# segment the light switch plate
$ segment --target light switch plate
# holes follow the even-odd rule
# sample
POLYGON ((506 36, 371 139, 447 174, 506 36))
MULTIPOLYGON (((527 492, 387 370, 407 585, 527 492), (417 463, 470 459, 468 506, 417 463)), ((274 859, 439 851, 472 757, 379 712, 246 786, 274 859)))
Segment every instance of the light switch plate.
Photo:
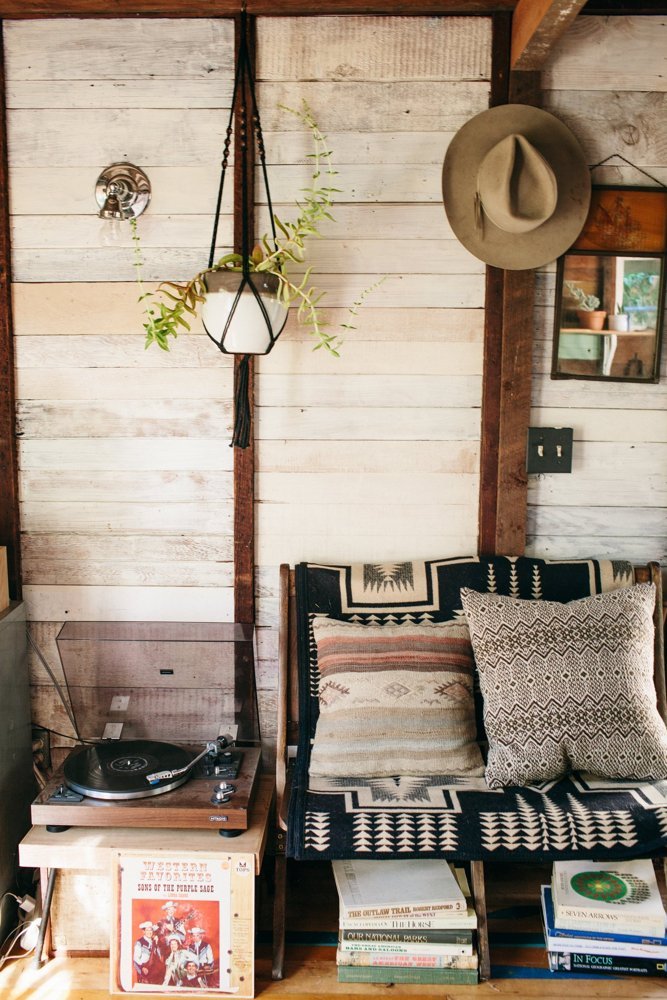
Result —
POLYGON ((526 456, 526 474, 553 473, 571 473, 572 466, 573 428, 551 428, 529 427, 528 432, 526 456))

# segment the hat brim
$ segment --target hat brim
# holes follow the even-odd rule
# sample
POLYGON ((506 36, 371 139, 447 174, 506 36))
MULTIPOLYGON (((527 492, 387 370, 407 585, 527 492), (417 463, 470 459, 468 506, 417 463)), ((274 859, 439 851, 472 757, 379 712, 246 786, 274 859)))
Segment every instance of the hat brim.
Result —
POLYGON ((540 266, 556 259, 572 245, 583 228, 589 209, 591 193, 590 172, 580 145, 567 126, 549 112, 527 105, 509 104, 499 106, 478 114, 460 129, 450 143, 444 161, 442 182, 445 211, 454 234, 469 251, 486 263, 503 269, 526 269, 540 266), (514 133, 522 134, 540 152, 555 174, 558 186, 558 200, 552 216, 536 229, 523 234, 510 234, 498 228, 484 215, 482 227, 475 220, 475 203, 478 170, 486 154, 504 137, 514 133))

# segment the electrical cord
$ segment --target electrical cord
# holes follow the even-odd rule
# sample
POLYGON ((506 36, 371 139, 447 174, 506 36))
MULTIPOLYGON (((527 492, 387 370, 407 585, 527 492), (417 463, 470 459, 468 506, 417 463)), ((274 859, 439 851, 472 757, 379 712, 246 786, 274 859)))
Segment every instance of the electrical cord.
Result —
MULTIPOLYGON (((37 917, 30 920, 22 920, 17 927, 10 931, 0 945, 0 970, 7 961, 25 956, 34 950, 38 937, 42 917, 37 917), (12 950, 18 944, 22 949, 21 953, 13 955, 12 950), (20 943, 31 935, 35 940, 30 940, 25 944, 20 943)), ((12 892, 8 891, 0 899, 0 911, 6 899, 11 898, 18 904, 19 910, 27 914, 32 912, 35 907, 35 901, 28 895, 21 897, 12 892)))

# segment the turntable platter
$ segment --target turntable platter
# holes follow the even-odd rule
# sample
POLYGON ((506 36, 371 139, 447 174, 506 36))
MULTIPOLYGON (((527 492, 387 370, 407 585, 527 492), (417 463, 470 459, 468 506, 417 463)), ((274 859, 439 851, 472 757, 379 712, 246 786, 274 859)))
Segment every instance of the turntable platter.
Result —
POLYGON ((167 743, 148 740, 115 740, 84 747, 70 755, 64 763, 64 778, 68 787, 84 796, 102 799, 134 799, 158 795, 176 788, 189 779, 190 772, 161 779, 150 784, 147 777, 161 771, 176 771, 186 767, 193 759, 195 754, 183 747, 167 743))

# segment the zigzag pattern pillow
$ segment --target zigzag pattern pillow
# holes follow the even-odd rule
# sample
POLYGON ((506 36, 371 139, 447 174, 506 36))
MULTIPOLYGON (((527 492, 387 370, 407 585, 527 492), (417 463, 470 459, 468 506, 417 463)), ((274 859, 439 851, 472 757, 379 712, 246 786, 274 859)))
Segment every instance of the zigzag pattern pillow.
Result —
POLYGON ((476 737, 473 690, 474 665, 468 630, 464 623, 362 625, 325 618, 316 618, 313 624, 320 673, 319 694, 319 714, 309 768, 310 777, 375 777, 441 775, 483 775, 484 767, 476 737))
POLYGON ((655 587, 651 584, 640 584, 564 604, 548 601, 527 601, 461 589, 462 604, 469 627, 484 700, 484 720, 489 743, 486 779, 491 788, 547 781, 576 770, 616 779, 655 780, 667 778, 667 729, 658 712, 653 677, 653 660, 655 587))

